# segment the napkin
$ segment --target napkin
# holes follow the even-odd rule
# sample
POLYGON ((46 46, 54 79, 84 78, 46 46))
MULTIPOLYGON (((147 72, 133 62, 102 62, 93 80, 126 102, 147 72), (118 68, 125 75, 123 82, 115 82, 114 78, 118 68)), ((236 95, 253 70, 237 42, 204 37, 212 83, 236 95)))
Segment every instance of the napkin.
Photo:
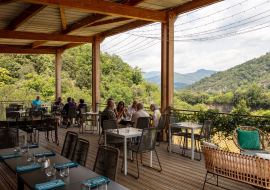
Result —
POLYGON ((40 165, 36 163, 37 164, 33 164, 25 166, 20 166, 16 167, 16 172, 19 172, 17 173, 22 172, 35 169, 41 168, 41 166, 40 165))
POLYGON ((16 154, 3 155, 1 156, 1 160, 12 158, 18 157, 22 157, 22 155, 18 153, 14 153, 16 154))
POLYGON ((52 189, 58 187, 65 186, 65 184, 62 180, 58 181, 60 180, 53 180, 55 181, 45 182, 47 183, 36 184, 35 186, 35 190, 47 190, 52 189))
POLYGON ((69 168, 78 166, 78 163, 73 161, 72 161, 70 162, 69 162, 61 164, 55 165, 55 166, 56 169, 60 169, 65 166, 68 166, 69 168))
POLYGON ((90 187, 94 187, 100 184, 110 182, 110 179, 103 176, 99 177, 85 181, 86 182, 83 182, 84 185, 89 187, 90 185, 90 187), (101 179, 106 179, 104 180, 100 182, 100 180, 103 180, 101 179), (91 183, 92 182, 94 183, 91 183))
POLYGON ((34 145, 22 146, 20 147, 23 149, 27 149, 25 148, 29 147, 29 149, 34 148, 39 148, 39 145, 37 144, 32 144, 34 145))
POLYGON ((182 125, 179 123, 170 123, 173 125, 182 125))
MULTIPOLYGON (((45 156, 54 156, 56 153, 53 151, 49 152, 45 152, 45 156)), ((43 155, 43 153, 38 153, 34 155, 37 157, 42 157, 43 155)))

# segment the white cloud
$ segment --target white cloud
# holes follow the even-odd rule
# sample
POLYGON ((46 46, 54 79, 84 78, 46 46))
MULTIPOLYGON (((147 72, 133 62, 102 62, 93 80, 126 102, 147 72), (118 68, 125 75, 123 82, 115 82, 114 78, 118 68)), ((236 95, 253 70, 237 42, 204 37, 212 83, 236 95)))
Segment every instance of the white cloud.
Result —
MULTIPOLYGON (((174 54, 175 58, 174 65, 175 72, 184 73, 194 72, 201 68, 220 71, 228 69, 249 60, 262 55, 270 51, 268 44, 270 43, 269 26, 267 28, 248 33, 226 38, 218 39, 212 41, 192 42, 187 42, 175 41, 175 50, 174 54)), ((179 36, 207 31, 222 27, 231 23, 231 27, 249 22, 251 23, 247 24, 223 31, 206 35, 191 37, 191 39, 218 35, 232 32, 241 31, 246 28, 254 27, 256 30, 256 26, 269 21, 269 23, 261 26, 270 25, 270 18, 269 4, 265 1, 239 0, 237 2, 232 0, 227 0, 207 7, 183 17, 179 18, 175 23, 175 40, 187 39, 185 38, 176 38, 179 36), (220 11, 219 13, 202 19, 201 18, 214 13, 220 11), (269 15, 269 17, 259 20, 255 20, 261 18, 269 15), (233 23, 243 20, 247 19, 234 25, 233 23), (207 26, 200 27, 202 24, 207 26), (233 8, 227 8, 235 5, 233 8), (183 32, 180 31, 190 29, 183 32), (257 6, 255 10, 254 6, 257 6), (224 11, 220 10, 227 9, 224 11), (207 24, 212 22, 212 24, 207 24)), ((150 46, 159 41, 149 38, 145 38, 136 35, 150 36, 160 38, 160 23, 155 24, 130 31, 117 37, 115 36, 109 38, 104 41, 101 50, 105 50, 111 53, 115 53, 121 57, 126 62, 132 66, 139 66, 145 71, 159 71, 161 68, 161 47, 160 42, 154 46, 150 46)))

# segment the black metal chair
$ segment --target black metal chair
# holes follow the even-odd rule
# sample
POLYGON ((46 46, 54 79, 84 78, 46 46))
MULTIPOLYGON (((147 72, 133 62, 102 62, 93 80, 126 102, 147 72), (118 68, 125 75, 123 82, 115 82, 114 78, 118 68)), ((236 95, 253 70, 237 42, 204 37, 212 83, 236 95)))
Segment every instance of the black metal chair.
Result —
POLYGON ((20 113, 18 112, 12 112, 15 111, 13 108, 6 108, 6 118, 9 119, 15 119, 20 117, 20 113))
MULTIPOLYGON (((194 134, 195 147, 195 151, 200 153, 200 159, 196 159, 199 160, 201 160, 201 153, 202 153, 200 147, 201 143, 199 142, 203 141, 206 142, 210 142, 211 130, 212 130, 213 122, 212 120, 205 120, 201 130, 200 134, 194 134)), ((191 134, 189 132, 186 137, 186 141, 189 138, 191 138, 191 134)), ((185 154, 185 149, 183 149, 184 151, 184 156, 185 154)), ((184 142, 183 146, 184 148, 185 140, 184 142)))
POLYGON ((3 122, 0 127, 0 149, 12 148, 16 145, 14 144, 19 142, 19 131, 17 127, 14 127, 12 128, 8 126, 8 122, 7 121, 4 125, 3 122))
MULTIPOLYGON (((76 120, 77 116, 77 112, 76 114, 77 110, 77 107, 73 106, 75 107, 69 107, 68 114, 67 113, 67 118, 70 119, 70 122, 71 122, 72 119, 73 121, 74 117, 76 120)), ((68 123, 67 128, 71 126, 71 123, 70 123, 68 123)), ((74 124, 73 124, 74 126, 76 125, 74 124)))
MULTIPOLYGON (((94 121, 98 122, 98 120, 93 118, 91 115, 82 115, 87 112, 89 112, 86 110, 90 110, 91 107, 89 106, 81 108, 80 109, 80 118, 82 119, 83 123, 81 123, 81 126, 84 122, 85 124, 85 130, 86 128, 86 122, 92 122, 92 126, 91 124, 90 127, 91 129, 91 125, 93 128, 93 123, 94 121)), ((94 131, 94 128, 93 130, 89 130, 87 131, 92 131, 91 135, 94 131)))
MULTIPOLYGON (((106 135, 106 138, 107 144, 114 144, 114 145, 119 147, 120 150, 120 146, 123 145, 124 141, 122 138, 119 138, 115 136, 110 135, 106 135)), ((104 120, 103 123, 103 128, 104 130, 113 129, 117 129, 117 125, 115 120, 104 120)))
POLYGON ((165 129, 166 129, 167 122, 168 116, 168 114, 162 114, 157 128, 157 132, 160 134, 158 134, 158 138, 159 144, 156 146, 160 146, 160 140, 161 142, 160 137, 161 136, 160 133, 165 129))
POLYGON ((102 136, 103 135, 104 135, 103 121, 108 120, 109 120, 109 117, 106 115, 102 115, 101 113, 100 117, 101 121, 101 127, 102 131, 99 138, 98 143, 100 145, 101 145, 100 140, 102 136))
MULTIPOLYGON (((45 139, 46 137, 47 132, 51 132, 51 138, 54 143, 55 141, 53 140, 52 131, 56 130, 57 122, 55 120, 55 116, 53 115, 43 115, 41 118, 41 122, 39 126, 36 128, 35 137, 36 135, 36 131, 38 134, 38 138, 37 142, 39 143, 39 132, 45 132, 45 139)), ((49 141, 49 137, 47 137, 48 142, 49 141)), ((59 144, 59 141, 56 143, 59 144)))
POLYGON ((27 108, 25 115, 27 117, 35 117, 42 116, 43 112, 44 111, 39 111, 35 109, 37 108, 27 108))
POLYGON ((67 159, 71 159, 73 155, 73 153, 75 149, 76 143, 78 138, 78 134, 74 132, 68 131, 66 134, 65 140, 64 143, 62 150, 61 155, 67 158, 67 159))
POLYGON ((27 117, 23 116, 25 117, 17 117, 16 122, 16 126, 23 131, 27 133, 27 135, 30 134, 30 143, 36 142, 35 141, 36 141, 35 136, 34 134, 34 140, 33 142, 32 134, 33 136, 34 132, 33 123, 33 118, 31 117, 27 117))
POLYGON ((151 117, 139 117, 137 121, 137 123, 136 128, 140 129, 149 128, 150 126, 151 117))
MULTIPOLYGON (((140 153, 141 155, 141 162, 143 166, 145 166, 142 161, 142 153, 146 153, 151 151, 155 151, 158 161, 160 168, 161 169, 156 169, 157 170, 161 173, 162 169, 158 156, 157 152, 155 148, 156 144, 157 129, 156 127, 154 128, 144 128, 141 137, 141 141, 139 145, 132 146, 128 146, 127 149, 132 151, 132 155, 134 151, 135 152, 136 152, 137 167, 138 175, 137 177, 129 173, 128 174, 136 178, 137 180, 139 177, 139 172, 138 157, 138 153, 140 153)), ((122 166, 121 170, 122 172, 123 164, 124 160, 123 159, 122 166)), ((149 167, 148 165, 147 167, 149 167)), ((152 168, 154 169, 156 168, 152 168)))
POLYGON ((119 149, 113 147, 107 146, 99 146, 99 147, 95 162, 93 169, 93 171, 108 178, 116 182, 117 176, 117 172, 119 156, 120 152, 119 149))
POLYGON ((85 167, 86 165, 87 158, 88 154, 89 146, 90 146, 90 142, 87 140, 80 138, 78 138, 76 144, 74 152, 71 160, 72 160, 85 167))

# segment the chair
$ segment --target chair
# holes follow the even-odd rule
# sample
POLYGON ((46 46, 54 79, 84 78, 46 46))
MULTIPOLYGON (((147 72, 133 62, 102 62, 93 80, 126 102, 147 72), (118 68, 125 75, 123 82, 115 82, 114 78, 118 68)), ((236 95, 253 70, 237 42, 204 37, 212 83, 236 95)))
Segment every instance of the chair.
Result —
POLYGON ((9 103, 9 107, 17 107, 19 105, 15 103, 11 103, 10 105, 9 103))
POLYGON ((118 163, 119 157, 120 152, 119 149, 108 146, 99 146, 99 147, 95 162, 93 169, 93 171, 110 179, 116 182, 117 174, 118 163))
MULTIPOLYGON (((19 116, 16 120, 16 126, 23 131, 27 133, 27 135, 30 134, 30 142, 33 143, 32 134, 34 133, 33 124, 33 118, 31 117, 20 117, 19 119, 19 116)), ((34 140, 35 142, 35 139, 34 140)))
MULTIPOLYGON (((195 151, 198 152, 197 148, 199 149, 200 157, 200 159, 196 159, 198 160, 201 160, 201 156, 200 142, 204 141, 205 142, 210 142, 211 130, 212 130, 213 122, 212 120, 205 120, 201 130, 200 134, 194 134, 195 147, 195 151)), ((188 133, 185 139, 191 138, 191 135, 192 134, 188 133)), ((183 147, 184 153, 185 156, 185 151, 183 147)), ((184 148, 185 140, 184 142, 183 146, 184 148)))
POLYGON ((15 119, 20 117, 20 113, 18 112, 12 112, 15 111, 14 108, 6 108, 6 118, 9 119, 15 119))
MULTIPOLYGON (((87 112, 88 112, 87 109, 90 110, 91 107, 89 106, 81 108, 80 109, 80 117, 83 121, 83 123, 81 123, 82 126, 84 122, 85 123, 85 129, 86 127, 86 122, 92 122, 93 125, 93 121, 99 122, 98 121, 97 119, 92 119, 94 118, 90 115, 82 115, 87 112)), ((95 130, 90 130, 88 131, 92 131, 91 135, 94 131, 95 130)), ((92 125, 91 125, 92 127, 94 126, 92 125)), ((82 131, 83 133, 83 130, 82 131)))
POLYGON ((27 108, 25 115, 26 116, 31 117, 35 117, 42 116, 43 112, 41 111, 37 111, 36 108, 27 108))
POLYGON ((68 131, 66 134, 65 140, 64 143, 61 154, 62 156, 68 158, 66 159, 71 159, 73 155, 73 154, 76 144, 78 138, 78 134, 74 132, 68 131))
POLYGON ((103 122, 103 121, 108 120, 109 120, 109 117, 106 115, 100 115, 101 123, 102 133, 100 135, 98 142, 99 145, 101 145, 100 140, 102 135, 104 135, 103 122))
MULTIPOLYGON (((70 121, 71 123, 71 120, 73 120, 74 117, 76 120, 77 116, 77 112, 76 114, 77 108, 78 107, 73 106, 75 107, 69 107, 69 110, 67 116, 68 119, 71 119, 70 121)), ((71 125, 72 124, 68 123, 67 128, 71 126, 71 125)))
POLYGON ((17 127, 13 128, 11 128, 8 126, 8 122, 4 123, 6 124, 1 124, 0 129, 0 149, 12 148, 16 145, 14 144, 19 142, 19 131, 17 127))
POLYGON ((149 128, 150 127, 150 123, 151 117, 139 117, 137 123, 136 128, 140 129, 149 128))
MULTIPOLYGON (((131 153, 136 152, 137 167, 138 175, 138 176, 134 176, 134 175, 127 173, 130 175, 136 178, 137 179, 139 178, 139 172, 138 157, 138 153, 140 153, 141 155, 141 162, 143 166, 145 166, 142 161, 142 153, 146 153, 151 151, 155 151, 158 161, 160 168, 161 169, 156 169, 157 170, 161 173, 162 169, 158 156, 157 152, 155 148, 156 144, 157 129, 156 127, 154 128, 144 128, 141 137, 141 141, 139 145, 129 146, 128 145, 127 149, 132 151, 133 152, 131 153)), ((124 160, 123 159, 122 166, 121 170, 122 172, 123 164, 124 160)), ((154 169, 156 168, 152 168, 154 169)))
MULTIPOLYGON (((159 133, 165 129, 166 127, 167 122, 168 114, 162 114, 157 128, 157 132, 159 133)), ((160 146, 160 138, 158 138, 159 140, 159 145, 156 146, 160 146)))
MULTIPOLYGON (((268 137, 266 133, 265 133, 259 129, 254 127, 248 126, 241 126, 237 128, 236 128, 233 133, 233 141, 235 145, 239 148, 241 152, 244 151, 251 151, 253 150, 244 149, 239 145, 238 136, 237 130, 241 130, 254 131, 258 131, 259 137, 260 146, 260 150, 270 150, 270 144, 269 144, 270 142, 268 137)), ((258 151, 257 149, 256 151, 258 151)))
MULTIPOLYGON (((57 124, 55 120, 55 116, 54 115, 50 116, 52 115, 43 115, 41 118, 41 122, 39 126, 36 129, 36 130, 38 133, 38 143, 39 141, 39 132, 45 132, 45 139, 46 137, 47 132, 51 132, 51 138, 54 143, 55 141, 53 139, 52 135, 52 131, 56 129, 56 126, 57 124)), ((49 142, 49 137, 47 137, 47 138, 49 142)), ((60 142, 56 143, 59 144, 59 143, 60 142)), ((36 133, 35 134, 36 136, 36 133)))
POLYGON ((90 142, 87 140, 80 138, 78 138, 77 141, 73 155, 71 160, 72 160, 85 167, 88 154, 89 146, 90 146, 90 142))

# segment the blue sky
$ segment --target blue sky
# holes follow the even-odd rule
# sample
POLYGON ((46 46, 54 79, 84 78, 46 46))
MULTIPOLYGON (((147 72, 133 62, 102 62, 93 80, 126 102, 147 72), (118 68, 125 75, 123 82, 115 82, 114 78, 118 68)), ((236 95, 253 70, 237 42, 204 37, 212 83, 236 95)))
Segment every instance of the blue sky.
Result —
MULTIPOLYGON (((230 68, 249 60, 260 56, 270 52, 270 48, 269 44, 270 40, 270 19, 270 5, 269 0, 260 0, 256 1, 250 0, 226 0, 187 14, 180 15, 175 24, 175 37, 174 68, 175 72, 184 73, 194 72, 199 69, 204 69, 222 71, 230 68), (201 41, 186 42, 186 40, 195 39, 199 39, 207 37, 224 35, 231 32, 242 33, 242 34, 224 38, 211 40, 201 41), (205 35, 199 35, 203 32, 209 33, 205 35), (193 34, 191 37, 185 36, 193 34)), ((114 53, 118 55, 126 62, 132 66, 140 66, 145 72, 154 71, 160 71, 161 63, 161 46, 160 41, 161 31, 159 22, 154 24, 134 30, 105 39, 101 46, 101 50, 111 54, 114 53)))

